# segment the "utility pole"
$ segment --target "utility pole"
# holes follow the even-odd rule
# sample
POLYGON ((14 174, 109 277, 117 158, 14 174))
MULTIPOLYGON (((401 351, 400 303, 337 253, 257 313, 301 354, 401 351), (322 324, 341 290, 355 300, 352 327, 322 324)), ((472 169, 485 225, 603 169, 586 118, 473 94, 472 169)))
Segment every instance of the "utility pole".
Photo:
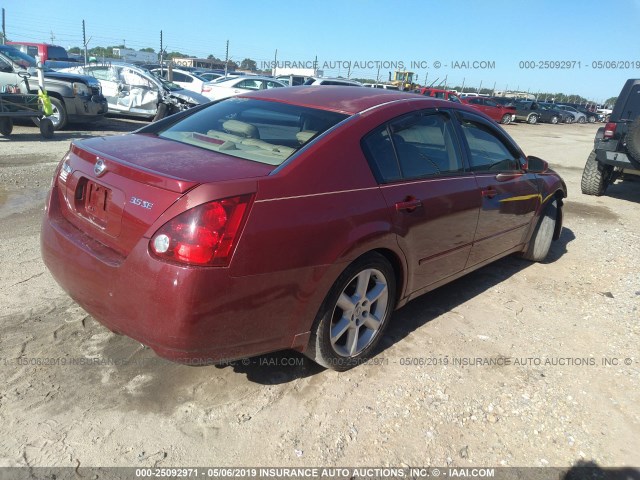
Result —
POLYGON ((160 34, 160 61, 161 77, 163 74, 163 52, 164 54, 163 45, 163 33, 161 29, 160 34))
POLYGON ((226 49, 225 68, 225 77, 226 77, 228 73, 228 69, 229 51, 229 40, 227 40, 226 43, 226 49))
POLYGON ((50 32, 51 44, 53 44, 55 39, 55 36, 52 30, 50 32))
POLYGON ((84 55, 84 62, 86 66, 88 61, 87 43, 86 39, 85 22, 86 21, 82 20, 82 33, 83 37, 84 55))
POLYGON ((6 41, 6 34, 5 15, 5 10, 6 9, 2 8, 2 44, 4 45, 6 41))
POLYGON ((278 51, 276 48, 275 52, 274 57, 273 69, 272 67, 271 74, 274 76, 278 75, 277 74, 277 57, 278 51))

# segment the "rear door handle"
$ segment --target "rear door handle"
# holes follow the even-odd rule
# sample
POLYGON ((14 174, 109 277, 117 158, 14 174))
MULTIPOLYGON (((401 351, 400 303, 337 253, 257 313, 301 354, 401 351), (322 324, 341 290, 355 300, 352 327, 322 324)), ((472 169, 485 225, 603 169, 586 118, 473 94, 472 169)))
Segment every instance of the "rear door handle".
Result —
POLYGON ((405 211, 409 213, 413 212, 418 208, 422 206, 421 201, 412 196, 408 196, 404 201, 395 203, 395 207, 397 211, 405 211))

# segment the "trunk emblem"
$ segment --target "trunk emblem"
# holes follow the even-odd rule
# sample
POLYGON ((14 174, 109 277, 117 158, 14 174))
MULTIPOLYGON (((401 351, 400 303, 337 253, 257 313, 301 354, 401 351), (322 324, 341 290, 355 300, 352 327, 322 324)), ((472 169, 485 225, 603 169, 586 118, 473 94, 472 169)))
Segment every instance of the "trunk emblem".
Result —
POLYGON ((107 167, 105 163, 102 159, 98 158, 95 164, 93 169, 96 176, 101 176, 107 169, 107 167))

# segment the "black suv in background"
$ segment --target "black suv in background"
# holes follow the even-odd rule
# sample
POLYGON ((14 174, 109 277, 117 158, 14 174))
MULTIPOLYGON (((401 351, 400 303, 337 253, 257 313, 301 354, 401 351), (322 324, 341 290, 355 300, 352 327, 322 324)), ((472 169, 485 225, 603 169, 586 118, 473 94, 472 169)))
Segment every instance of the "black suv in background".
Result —
MULTIPOLYGON (((63 129, 68 122, 82 122, 91 121, 103 118, 108 108, 106 98, 102 95, 100 83, 95 78, 81 75, 57 72, 44 67, 44 86, 52 103, 53 115, 49 117, 53 124, 55 130, 63 129)), ((13 47, 8 45, 0 45, 0 92, 3 88, 12 87, 18 87, 21 93, 38 93, 38 80, 35 59, 13 47)), ((38 123, 39 119, 33 120, 38 123)))
POLYGON ((594 149, 588 157, 583 173, 581 184, 582 194, 601 196, 609 185, 622 175, 640 177, 640 79, 629 79, 625 84, 616 102, 608 122, 598 130, 594 143, 594 149))

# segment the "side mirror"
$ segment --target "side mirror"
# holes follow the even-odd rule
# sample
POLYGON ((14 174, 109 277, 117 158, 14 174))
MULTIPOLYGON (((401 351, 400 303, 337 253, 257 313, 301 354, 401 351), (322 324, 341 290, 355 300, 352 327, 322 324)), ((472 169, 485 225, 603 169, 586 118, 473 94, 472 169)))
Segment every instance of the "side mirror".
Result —
POLYGON ((543 173, 549 170, 549 164, 544 160, 534 156, 527 156, 527 163, 525 169, 528 173, 543 173))

